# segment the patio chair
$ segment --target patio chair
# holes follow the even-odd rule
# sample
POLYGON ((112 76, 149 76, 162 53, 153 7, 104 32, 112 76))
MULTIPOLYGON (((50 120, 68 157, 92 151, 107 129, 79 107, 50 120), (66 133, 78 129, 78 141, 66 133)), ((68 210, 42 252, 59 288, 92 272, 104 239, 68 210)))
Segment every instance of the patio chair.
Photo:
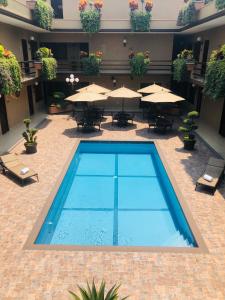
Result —
POLYGON ((197 180, 195 189, 196 191, 199 186, 204 186, 210 189, 213 195, 215 195, 214 194, 224 175, 225 163, 225 161, 221 159, 210 158, 205 170, 201 177, 197 180))
POLYGON ((16 155, 12 154, 5 154, 7 155, 0 156, 0 164, 2 168, 3 174, 6 174, 6 171, 13 174, 15 176, 21 180, 23 186, 25 180, 32 177, 36 177, 37 181, 39 181, 38 174, 38 173, 33 170, 29 168, 18 159, 16 155))
POLYGON ((82 114, 76 114, 75 113, 74 118, 77 124, 77 128, 79 131, 79 128, 84 126, 84 118, 82 114))

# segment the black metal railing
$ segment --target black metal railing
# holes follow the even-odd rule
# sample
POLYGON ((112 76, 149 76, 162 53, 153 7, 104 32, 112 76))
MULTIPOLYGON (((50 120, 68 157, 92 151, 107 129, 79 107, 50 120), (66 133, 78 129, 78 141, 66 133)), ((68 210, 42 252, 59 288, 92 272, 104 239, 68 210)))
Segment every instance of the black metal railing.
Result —
POLYGON ((34 61, 32 60, 30 61, 23 61, 19 62, 21 67, 22 76, 23 78, 26 77, 33 77, 37 74, 36 73, 34 66, 34 61))
POLYGON ((203 62, 199 62, 195 63, 195 65, 192 76, 197 79, 204 79, 205 77, 206 68, 207 64, 206 62, 202 63, 203 62))
MULTIPOLYGON (((100 72, 103 73, 107 72, 108 73, 129 73, 130 71, 130 67, 129 60, 103 60, 101 65, 100 68, 100 72)), ((151 63, 148 68, 148 72, 153 73, 171 74, 172 65, 172 61, 168 60, 153 60, 155 61, 151 61, 151 63)), ((73 60, 75 61, 58 61, 58 73, 64 73, 73 71, 76 72, 82 72, 82 66, 81 61, 77 60, 73 60)))

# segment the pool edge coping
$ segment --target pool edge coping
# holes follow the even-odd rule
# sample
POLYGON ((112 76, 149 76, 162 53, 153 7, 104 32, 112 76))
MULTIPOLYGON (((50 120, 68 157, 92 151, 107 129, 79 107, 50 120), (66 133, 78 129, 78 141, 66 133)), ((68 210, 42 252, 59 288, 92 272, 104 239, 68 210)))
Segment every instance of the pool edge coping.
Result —
POLYGON ((66 161, 59 176, 56 181, 54 188, 51 191, 39 215, 36 220, 30 233, 23 247, 23 250, 35 250, 68 251, 77 251, 118 252, 145 252, 179 253, 195 254, 210 253, 195 222, 189 207, 181 192, 174 176, 166 160, 158 141, 150 140, 149 141, 143 140, 138 141, 134 140, 125 141, 123 140, 118 140, 78 139, 72 149, 67 160, 66 161), (41 245, 35 244, 35 242, 47 215, 69 166, 78 147, 81 142, 100 142, 137 143, 153 143, 157 150, 163 165, 167 173, 182 210, 187 223, 197 243, 198 247, 174 247, 140 246, 86 246, 64 245, 41 245))

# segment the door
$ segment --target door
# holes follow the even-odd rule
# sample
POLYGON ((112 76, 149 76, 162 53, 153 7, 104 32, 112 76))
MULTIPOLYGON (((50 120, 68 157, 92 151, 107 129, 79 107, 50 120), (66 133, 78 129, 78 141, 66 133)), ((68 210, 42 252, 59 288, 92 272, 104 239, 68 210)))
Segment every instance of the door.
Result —
POLYGON ((219 132, 224 138, 225 136, 225 101, 224 99, 224 103, 222 115, 220 126, 220 131, 219 132))
POLYGON ((1 128, 2 134, 7 133, 5 132, 9 131, 9 128, 8 121, 6 108, 4 95, 2 95, 0 99, 0 118, 1 128))
POLYGON ((23 39, 22 40, 22 46, 23 58, 24 62, 27 62, 25 63, 24 64, 24 70, 26 74, 29 73, 29 61, 28 63, 29 59, 28 52, 27 40, 23 39))
POLYGON ((32 86, 30 85, 31 86, 27 86, 28 104, 29 102, 29 111, 30 115, 33 115, 34 113, 34 108, 33 99, 32 86))
POLYGON ((37 41, 30 41, 30 45, 31 55, 32 60, 35 60, 36 58, 36 52, 38 49, 38 45, 37 41))
POLYGON ((206 71, 207 61, 208 56, 209 44, 209 40, 206 40, 204 43, 203 55, 202 60, 202 67, 201 76, 204 76, 206 71))
POLYGON ((196 109, 199 114, 200 114, 201 110, 202 100, 203 95, 201 86, 200 88, 199 86, 197 93, 197 96, 196 109))

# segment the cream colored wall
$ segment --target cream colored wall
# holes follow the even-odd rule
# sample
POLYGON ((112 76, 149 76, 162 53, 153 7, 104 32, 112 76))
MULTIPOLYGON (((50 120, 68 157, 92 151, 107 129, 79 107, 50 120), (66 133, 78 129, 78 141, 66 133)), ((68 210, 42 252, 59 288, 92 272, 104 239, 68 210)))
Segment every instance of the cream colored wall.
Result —
MULTIPOLYGON (((104 4, 102 10, 102 14, 101 29, 130 29, 130 11, 129 7, 128 0, 103 0, 104 4)), ((175 28, 178 12, 182 8, 184 3, 183 0, 153 0, 152 20, 151 27, 154 28, 175 28)), ((81 28, 80 20, 80 16, 78 8, 79 4, 79 0, 63 0, 63 6, 64 20, 55 20, 53 28, 81 28)), ((139 1, 139 6, 141 9, 141 1, 139 1)))
POLYGON ((22 89, 19 97, 13 96, 7 96, 5 97, 6 103, 7 116, 8 116, 9 127, 13 127, 14 126, 20 122, 25 118, 29 117, 29 110, 27 92, 26 87, 23 87, 22 89))
POLYGON ((125 35, 123 34, 99 34, 91 36, 84 34, 40 34, 40 42, 89 42, 90 51, 94 51, 99 50, 103 51, 103 59, 110 60, 128 60, 128 56, 131 48, 136 51, 144 51, 149 50, 151 55, 151 60, 171 60, 172 56, 173 40, 173 34, 153 34, 149 35, 143 34, 138 35, 130 34, 125 35), (127 46, 125 48, 123 45, 123 39, 126 38, 127 42, 127 46))
MULTIPOLYGON (((32 32, 21 29, 7 24, 0 23, 0 43, 13 52, 16 56, 19 61, 23 61, 22 45, 21 40, 25 38, 28 42, 31 36, 34 36, 37 40, 37 34, 32 32)), ((28 50, 30 56, 29 45, 28 43, 28 45, 28 50)))

